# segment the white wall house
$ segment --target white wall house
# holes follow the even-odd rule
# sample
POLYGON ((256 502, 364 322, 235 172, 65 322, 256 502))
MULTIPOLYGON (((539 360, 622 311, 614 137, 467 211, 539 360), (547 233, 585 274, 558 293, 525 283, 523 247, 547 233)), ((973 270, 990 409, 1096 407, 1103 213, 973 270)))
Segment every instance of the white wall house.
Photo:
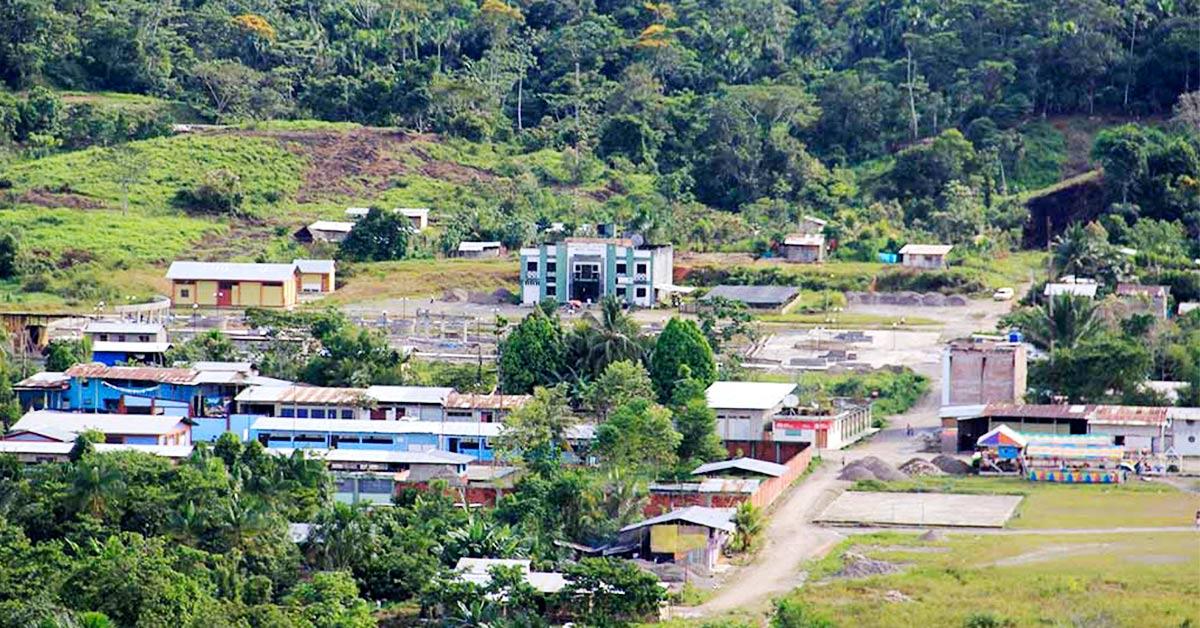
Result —
POLYGON ((572 301, 597 303, 606 295, 616 295, 629 305, 649 307, 665 298, 672 286, 673 250, 670 245, 638 245, 629 239, 569 238, 560 242, 521 250, 522 304, 533 305, 545 298, 552 298, 561 303, 572 301))

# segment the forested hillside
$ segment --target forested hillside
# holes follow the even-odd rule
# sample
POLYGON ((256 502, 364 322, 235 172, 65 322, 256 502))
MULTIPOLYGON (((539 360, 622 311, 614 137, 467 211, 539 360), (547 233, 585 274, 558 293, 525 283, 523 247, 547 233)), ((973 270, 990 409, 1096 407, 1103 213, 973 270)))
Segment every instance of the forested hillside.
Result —
POLYGON ((108 243, 85 238, 20 244, 27 262, 30 248, 50 249, 53 265, 16 273, 59 295, 70 293, 62 267, 93 264, 101 275, 119 265, 155 263, 196 245, 202 257, 241 251, 250 236, 259 257, 286 256, 286 232, 315 215, 335 215, 340 205, 401 202, 430 204, 443 218, 437 238, 415 252, 432 255, 464 238, 500 239, 510 246, 531 241, 548 221, 611 221, 687 248, 765 251, 806 212, 829 218, 838 258, 866 260, 911 238, 955 242, 984 255, 1018 246, 1028 217, 1024 194, 1101 165, 1108 171, 1103 195, 1087 219, 1111 212, 1129 224, 1145 217, 1177 223, 1192 240, 1200 236, 1200 4, 1193 0, 1151 3, 1096 0, 926 2, 922 0, 818 2, 814 0, 685 1, 317 0, 304 2, 109 0, 7 2, 0 17, 0 132, 5 148, 8 225, 29 233, 81 223, 110 225, 108 243), (404 129, 380 145, 334 137, 363 132, 355 127, 280 120, 314 120, 404 129), (130 233, 153 233, 166 243, 142 254, 135 246, 113 259, 108 245, 130 233), (156 139, 184 121, 240 126, 195 137, 156 139), (209 212, 180 202, 202 184, 229 197, 209 212), (400 166, 363 172, 340 164, 394 158, 400 166), (344 178, 323 182, 313 175, 333 166, 344 178))

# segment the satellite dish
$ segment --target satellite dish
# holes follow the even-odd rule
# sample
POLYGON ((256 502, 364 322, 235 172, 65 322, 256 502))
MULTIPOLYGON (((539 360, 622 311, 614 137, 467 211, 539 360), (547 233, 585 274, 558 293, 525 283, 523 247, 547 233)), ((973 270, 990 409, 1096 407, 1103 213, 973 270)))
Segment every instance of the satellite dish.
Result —
POLYGON ((644 244, 645 240, 641 234, 636 233, 631 236, 632 243, 635 248, 640 247, 644 244))
POLYGON ((799 405, 799 399, 797 395, 793 394, 788 394, 783 401, 783 405, 786 407, 795 407, 799 405))

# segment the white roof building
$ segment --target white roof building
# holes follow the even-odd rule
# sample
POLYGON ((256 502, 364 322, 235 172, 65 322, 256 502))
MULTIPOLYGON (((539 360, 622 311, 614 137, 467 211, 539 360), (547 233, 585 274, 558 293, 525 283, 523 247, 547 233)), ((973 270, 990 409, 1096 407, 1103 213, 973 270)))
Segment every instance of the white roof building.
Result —
POLYGON ((9 435, 21 432, 28 432, 61 441, 74 441, 77 434, 90 430, 97 430, 106 434, 115 434, 131 436, 164 436, 178 431, 180 423, 184 422, 183 417, 167 415, 95 414, 39 410, 27 412, 9 431, 9 435))
POLYGON ((380 403, 393 404, 430 404, 444 406, 449 395, 455 391, 451 387, 395 386, 372 385, 366 389, 366 395, 380 403))
POLYGON ((736 459, 703 464, 692 471, 692 475, 705 475, 716 474, 726 471, 734 471, 757 474, 772 477, 782 477, 787 471, 787 467, 784 465, 751 458, 742 457, 736 459))
POLYGON ((705 391, 709 408, 732 409, 767 410, 783 404, 796 388, 796 384, 780 383, 719 381, 714 383, 705 391))
POLYGON ((953 249, 953 245, 929 244, 907 244, 898 251, 902 255, 923 255, 942 256, 946 255, 953 249))
POLYGON ((139 322, 94 320, 88 323, 84 328, 84 333, 89 335, 96 334, 154 335, 161 333, 164 329, 164 325, 160 323, 149 323, 139 322))
POLYGON ((472 252, 481 252, 488 249, 500 249, 502 245, 500 241, 461 241, 458 246, 457 250, 461 253, 472 252))
POLYGON ((491 569, 498 566, 503 567, 515 567, 521 570, 527 583, 536 590, 543 593, 556 593, 562 590, 566 585, 566 579, 562 573, 554 572, 532 572, 530 560, 509 559, 471 558, 460 558, 455 568, 460 580, 473 583, 482 586, 487 586, 491 581, 491 569))
POLYGON ((348 234, 355 226, 354 222, 318 220, 308 225, 309 231, 319 231, 327 233, 333 233, 348 234))
POLYGON ((335 264, 334 260, 297 259, 293 262, 298 267, 301 273, 324 274, 333 273, 335 269, 335 264))
POLYGON ((218 262, 174 261, 167 272, 167 279, 183 281, 219 280, 230 281, 248 281, 281 282, 292 280, 297 270, 295 263, 240 263, 218 262))
POLYGON ((733 508, 717 508, 698 506, 689 506, 624 527, 619 532, 625 532, 655 525, 680 521, 731 533, 736 530, 736 526, 732 519, 734 512, 733 508))
POLYGON ((1095 299, 1098 287, 1097 283, 1047 283, 1043 292, 1044 296, 1053 297, 1064 295, 1068 295, 1095 299))

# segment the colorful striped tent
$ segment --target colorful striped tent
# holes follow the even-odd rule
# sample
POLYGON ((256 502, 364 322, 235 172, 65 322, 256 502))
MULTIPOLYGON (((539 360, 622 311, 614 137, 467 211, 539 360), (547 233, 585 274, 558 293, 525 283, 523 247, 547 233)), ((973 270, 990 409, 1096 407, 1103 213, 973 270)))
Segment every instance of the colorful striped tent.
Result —
POLYGON ((981 436, 977 441, 977 446, 990 448, 1011 447, 1021 448, 1025 447, 1028 443, 1027 437, 1017 432, 1006 425, 1002 424, 981 436))

